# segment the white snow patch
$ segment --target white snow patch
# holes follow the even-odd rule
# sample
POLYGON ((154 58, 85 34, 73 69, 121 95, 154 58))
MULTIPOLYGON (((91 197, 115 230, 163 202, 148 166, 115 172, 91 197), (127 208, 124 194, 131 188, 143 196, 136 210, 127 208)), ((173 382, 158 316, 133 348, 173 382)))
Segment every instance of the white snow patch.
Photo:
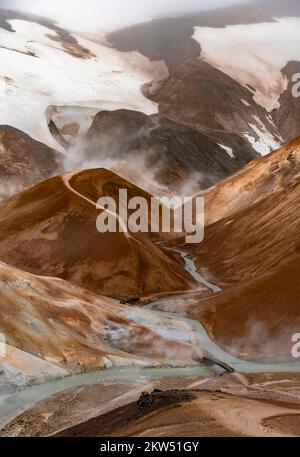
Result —
POLYGON ((261 119, 257 116, 252 114, 251 116, 259 125, 262 130, 266 132, 267 130, 261 119))
POLYGON ((120 52, 104 44, 94 42, 74 35, 80 44, 91 51, 96 57, 88 59, 77 58, 64 51, 61 44, 50 39, 47 34, 54 36, 55 32, 35 23, 19 20, 13 20, 9 22, 16 32, 12 33, 0 28, 0 77, 6 79, 6 96, 1 98, 0 115, 0 124, 6 124, 21 130, 37 140, 57 149, 62 149, 49 132, 46 117, 46 111, 49 106, 87 106, 98 111, 103 110, 128 109, 141 111, 149 115, 157 112, 157 104, 145 98, 142 94, 140 89, 141 85, 154 79, 166 77, 169 73, 164 62, 152 62, 137 52, 120 52), (29 52, 34 53, 37 57, 24 54, 29 52))
POLYGON ((255 150, 256 151, 262 155, 266 155, 266 154, 270 153, 270 149, 261 139, 257 140, 252 136, 246 133, 244 135, 246 138, 250 143, 255 150))
MULTIPOLYGON (((251 115, 253 119, 257 122, 261 130, 261 132, 255 125, 249 124, 252 129, 258 134, 263 136, 266 141, 268 142, 272 149, 280 147, 284 141, 282 137, 278 132, 277 135, 277 140, 274 136, 267 128, 266 126, 259 117, 255 115, 251 115)), ((267 115, 267 119, 270 124, 275 128, 277 128, 276 127, 270 115, 267 115)))
POLYGON ((73 106, 69 105, 65 107, 63 106, 51 106, 47 108, 46 116, 48 123, 51 119, 60 131, 61 135, 67 140, 69 144, 74 144, 78 141, 78 137, 84 137, 87 133, 92 124, 94 118, 98 111, 96 107, 73 106), (78 128, 77 134, 71 134, 65 133, 62 131, 72 124, 76 125, 78 128))
MULTIPOLYGON (((268 120, 271 125, 275 128, 277 128, 275 124, 273 119, 269 113, 267 116, 267 118, 268 120)), ((283 141, 283 140, 281 137, 282 141, 283 141)))
POLYGON ((254 124, 249 124, 249 126, 257 135, 259 139, 256 139, 248 133, 244 133, 244 135, 251 144, 256 151, 262 155, 265 155, 279 148, 282 145, 277 141, 274 138, 266 129, 262 122, 258 119, 260 123, 262 130, 261 130, 254 124))
POLYGON ((202 46, 201 58, 228 75, 244 86, 250 86, 255 89, 254 100, 269 111, 279 107, 278 99, 287 88, 288 82, 281 72, 282 68, 291 60, 300 60, 300 18, 281 18, 272 23, 264 23, 227 26, 223 28, 195 27, 194 37, 202 46))
POLYGON ((7 83, 5 77, 4 77, 0 75, 0 98, 2 98, 6 96, 7 92, 7 83))
POLYGON ((234 159, 235 157, 234 152, 233 154, 233 149, 224 145, 220 144, 217 144, 223 149, 224 149, 229 156, 230 157, 234 159))
POLYGON ((241 99, 241 100, 241 101, 245 106, 250 107, 252 106, 246 101, 247 100, 241 99))

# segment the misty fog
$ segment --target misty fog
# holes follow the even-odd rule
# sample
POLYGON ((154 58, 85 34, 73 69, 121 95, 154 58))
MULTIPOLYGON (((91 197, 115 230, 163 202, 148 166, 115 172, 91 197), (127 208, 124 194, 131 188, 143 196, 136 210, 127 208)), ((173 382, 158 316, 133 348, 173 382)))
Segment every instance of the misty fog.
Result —
POLYGON ((55 20, 67 27, 88 31, 93 31, 102 30, 107 31, 145 21, 162 16, 170 16, 178 14, 209 9, 235 4, 243 3, 248 0, 185 0, 185 3, 181 0, 153 0, 148 2, 136 0, 91 0, 0 0, 0 7, 35 13, 55 20))

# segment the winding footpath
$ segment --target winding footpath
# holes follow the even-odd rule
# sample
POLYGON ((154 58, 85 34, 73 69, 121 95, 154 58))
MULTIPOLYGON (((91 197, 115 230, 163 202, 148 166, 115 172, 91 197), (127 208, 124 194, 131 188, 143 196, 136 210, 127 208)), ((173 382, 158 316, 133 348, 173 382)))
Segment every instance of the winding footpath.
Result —
POLYGON ((83 195, 77 191, 72 187, 70 182, 73 177, 81 173, 82 171, 83 170, 79 171, 75 171, 67 173, 62 176, 62 179, 65 185, 69 191, 70 191, 80 198, 84 200, 88 203, 92 205, 97 209, 102 210, 106 212, 115 218, 119 224, 120 228, 122 228, 122 232, 126 237, 127 238, 131 238, 126 225, 119 215, 114 212, 113 212, 107 208, 105 208, 92 200, 83 195))

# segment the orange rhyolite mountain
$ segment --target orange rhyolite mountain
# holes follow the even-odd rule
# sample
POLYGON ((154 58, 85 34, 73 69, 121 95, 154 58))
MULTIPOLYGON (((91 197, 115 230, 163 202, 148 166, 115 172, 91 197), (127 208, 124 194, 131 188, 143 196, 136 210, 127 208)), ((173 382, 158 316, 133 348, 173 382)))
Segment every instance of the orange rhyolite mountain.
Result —
POLYGON ((118 199, 119 189, 127 189, 129 198, 142 195, 150 204, 150 195, 111 172, 103 169, 94 169, 86 171, 76 172, 52 178, 12 198, 0 208, 1 227, 0 232, 0 259, 4 262, 32 273, 62 278, 96 293, 117 298, 146 295, 154 293, 190 289, 192 280, 183 268, 182 263, 170 257, 154 244, 148 234, 114 233, 99 234, 96 227, 96 220, 100 213, 95 203, 102 196, 109 196, 118 199))
POLYGON ((206 226, 223 219, 228 218, 246 209, 273 194, 283 190, 297 179, 300 173, 300 137, 297 138, 272 153, 253 161, 233 175, 198 195, 205 197, 205 212, 206 226))
POLYGON ((300 139, 298 138, 286 146, 263 158, 253 162, 243 170, 209 191, 206 200, 206 211, 207 225, 204 240, 201 244, 191 246, 198 266, 207 269, 217 283, 223 288, 244 281, 250 281, 261 277, 269 272, 283 268, 299 256, 299 245, 300 227, 299 223, 300 179, 300 139))
MULTIPOLYGON (((63 368, 69 372, 78 372, 91 369, 108 368, 112 366, 140 366, 162 364, 176 355, 177 360, 191 360, 191 349, 189 345, 170 341, 145 327, 131 321, 124 316, 128 308, 111 299, 96 295, 86 290, 74 286, 65 281, 55 278, 35 276, 0 262, 0 332, 6 336, 7 350, 6 356, 3 360, 6 370, 10 371, 15 368, 25 374, 30 368, 35 376, 46 370, 51 374, 51 370, 63 368), (26 363, 34 365, 26 367, 26 363)), ((12 384, 17 380, 12 379, 12 384)))
POLYGON ((205 326, 212 337, 232 352, 246 357, 283 358, 291 358, 292 335, 298 332, 300 327, 300 310, 299 306, 300 292, 299 274, 300 262, 300 226, 299 219, 300 197, 300 139, 297 138, 286 146, 263 158, 256 160, 235 175, 211 189, 207 191, 206 212, 207 222, 204 241, 197 245, 187 245, 185 249, 190 250, 199 271, 211 281, 224 289, 212 297, 195 299, 180 305, 180 312, 186 312, 200 320, 205 326))
POLYGON ((201 322, 206 328, 211 337, 233 354, 246 359, 263 359, 271 361, 292 360, 298 362, 292 358, 292 335, 299 333, 300 323, 300 309, 299 305, 300 295, 299 277, 300 261, 299 257, 279 270, 262 276, 257 279, 233 287, 204 300, 199 300, 183 309, 201 322))

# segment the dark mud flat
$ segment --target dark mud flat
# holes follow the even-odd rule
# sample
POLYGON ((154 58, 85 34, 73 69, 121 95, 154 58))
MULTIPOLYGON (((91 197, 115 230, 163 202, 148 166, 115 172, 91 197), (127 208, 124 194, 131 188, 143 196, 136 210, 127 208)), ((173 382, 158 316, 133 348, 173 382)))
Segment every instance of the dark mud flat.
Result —
POLYGON ((175 390, 163 392, 155 391, 151 394, 147 393, 142 394, 137 402, 133 402, 129 404, 101 416, 97 417, 53 435, 57 437, 110 437, 133 436, 190 436, 195 434, 199 436, 229 436, 230 432, 227 428, 223 426, 203 411, 200 415, 194 416, 194 402, 197 401, 198 393, 189 391, 179 391, 175 390))
POLYGON ((88 385, 75 386, 42 400, 6 425, 1 432, 2 436, 70 436, 78 437, 93 436, 97 437, 130 436, 145 437, 149 436, 198 437, 221 436, 299 436, 300 398, 299 373, 261 373, 247 374, 231 373, 209 378, 193 375, 154 378, 137 378, 136 374, 130 378, 121 382, 103 381, 88 385))
POLYGON ((134 402, 105 414, 59 432, 51 436, 62 437, 124 437, 129 436, 142 437, 156 436, 189 437, 193 436, 202 437, 283 436, 300 436, 299 421, 299 407, 285 403, 243 398, 221 392, 198 391, 166 391, 141 396, 139 402, 134 402))

